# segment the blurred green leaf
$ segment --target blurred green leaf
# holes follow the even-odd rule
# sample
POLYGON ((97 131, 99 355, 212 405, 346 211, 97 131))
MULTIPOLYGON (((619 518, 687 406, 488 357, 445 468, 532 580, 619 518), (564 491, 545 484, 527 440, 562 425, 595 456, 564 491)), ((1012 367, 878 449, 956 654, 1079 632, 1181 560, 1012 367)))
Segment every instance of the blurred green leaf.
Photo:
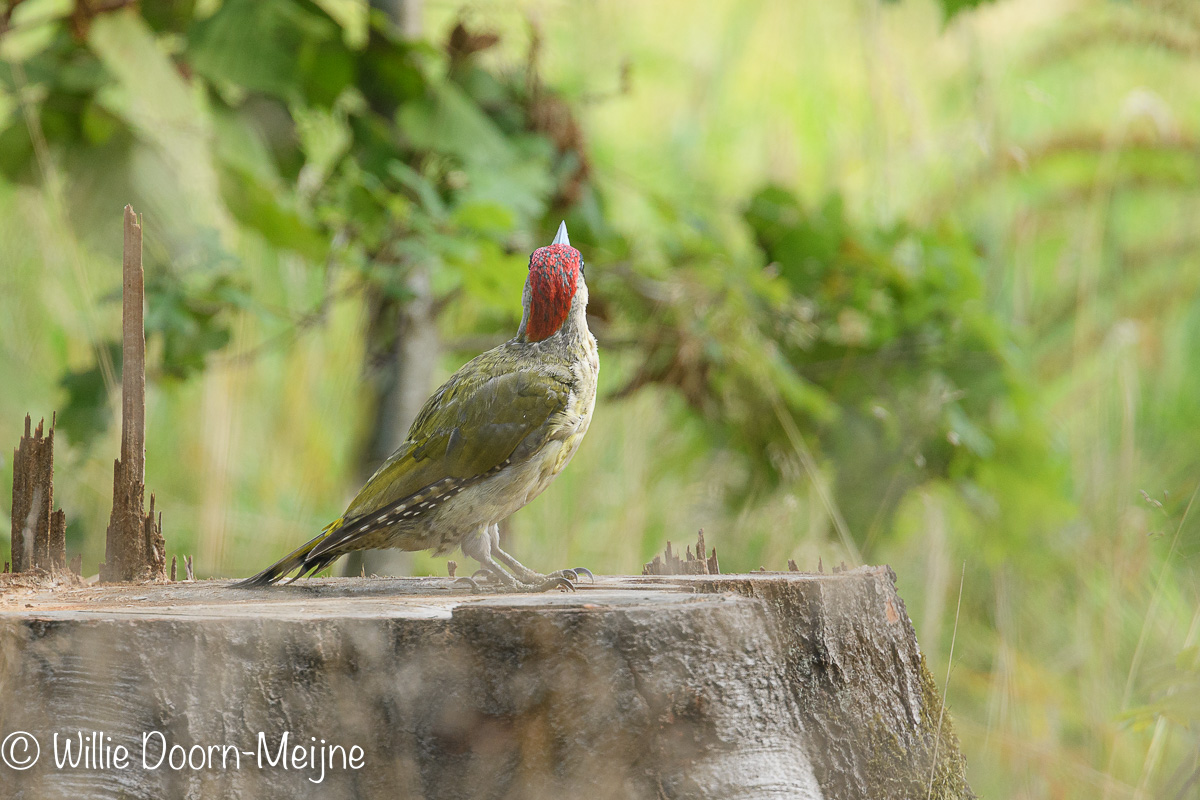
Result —
POLYGON ((278 248, 292 250, 313 261, 323 260, 328 251, 328 242, 324 236, 303 219, 296 210, 287 206, 286 202, 250 173, 228 165, 220 173, 220 183, 222 196, 230 212, 245 226, 257 232, 278 248))
POLYGON ((993 2, 995 0, 940 0, 946 19, 948 20, 960 12, 978 7, 986 3, 993 2))
MULTIPOLYGON (((102 372, 98 363, 85 369, 65 372, 60 379, 59 384, 66 394, 66 400, 57 416, 57 429, 66 435, 72 443, 87 447, 105 432, 112 421, 112 410, 102 372)), ((119 343, 109 342, 103 345, 107 350, 116 374, 120 374, 122 359, 122 351, 119 343)))
POLYGON ((161 374, 172 379, 183 380, 204 369, 209 355, 225 347, 230 339, 230 311, 250 306, 250 298, 230 275, 220 270, 194 269, 182 274, 172 271, 155 271, 146 282, 147 306, 145 321, 148 345, 156 340, 161 343, 161 374))
POLYGON ((430 85, 428 95, 420 100, 404 105, 398 114, 397 121, 399 129, 415 148, 449 154, 466 163, 481 163, 493 166, 509 163, 515 158, 513 151, 494 122, 455 85, 445 82, 437 82, 430 85))
POLYGON ((315 0, 313 1, 344 29, 344 38, 346 45, 352 49, 359 49, 365 45, 368 35, 368 22, 370 5, 367 0, 315 0))
POLYGON ((504 234, 513 229, 517 221, 512 209, 503 204, 483 201, 468 201, 457 206, 453 215, 453 222, 467 231, 487 236, 504 234))
POLYGON ((410 166, 401 161, 393 159, 387 165, 388 172, 401 186, 414 194, 427 214, 434 220, 441 220, 445 218, 447 212, 445 204, 433 183, 410 166))
MULTIPOLYGON (((948 21, 960 12, 978 7, 986 3, 994 2, 996 0, 938 0, 943 12, 944 18, 948 21)), ((904 0, 885 0, 886 3, 894 4, 902 2, 904 0)))
POLYGON ((353 60, 342 43, 341 32, 334 21, 291 0, 225 0, 215 14, 194 23, 188 34, 188 58, 195 71, 214 82, 233 84, 246 90, 263 92, 288 100, 306 100, 326 105, 331 104, 353 77, 353 60))

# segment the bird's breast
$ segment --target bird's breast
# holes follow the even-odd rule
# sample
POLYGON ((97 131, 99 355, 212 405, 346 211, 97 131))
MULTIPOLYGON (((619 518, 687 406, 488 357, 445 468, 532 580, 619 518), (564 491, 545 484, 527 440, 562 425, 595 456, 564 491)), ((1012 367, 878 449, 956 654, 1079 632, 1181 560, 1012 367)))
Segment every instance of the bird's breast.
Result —
POLYGON ((586 344, 571 362, 572 382, 564 408, 549 421, 539 444, 527 457, 506 467, 497 474, 464 491, 449 513, 492 523, 504 519, 537 497, 567 465, 579 447, 588 429, 594 409, 597 391, 598 361, 594 339, 589 335, 586 344))

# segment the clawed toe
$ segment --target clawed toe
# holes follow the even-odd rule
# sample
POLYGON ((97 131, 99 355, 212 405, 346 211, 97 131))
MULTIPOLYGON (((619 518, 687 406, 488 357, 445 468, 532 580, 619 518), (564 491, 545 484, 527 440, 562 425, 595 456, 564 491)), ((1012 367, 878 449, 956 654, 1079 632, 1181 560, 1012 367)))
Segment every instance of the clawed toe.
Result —
POLYGON ((507 593, 521 593, 526 592, 539 593, 551 591, 555 589, 561 589, 565 591, 575 591, 574 582, 564 575, 555 574, 528 581, 514 580, 492 587, 492 591, 507 593))
POLYGON ((527 582, 514 581, 510 583, 490 582, 482 585, 473 579, 464 577, 457 580, 453 586, 466 588, 475 593, 483 594, 488 593, 540 593, 560 589, 567 591, 575 591, 575 584, 565 576, 554 575, 541 581, 527 582))
POLYGON ((594 576, 588 568, 579 567, 559 570, 549 574, 545 578, 562 577, 574 583, 580 582, 581 576, 586 576, 591 583, 595 582, 594 576))
POLYGON ((555 574, 544 578, 527 581, 517 580, 510 577, 508 581, 496 581, 490 583, 481 591, 501 593, 522 593, 526 592, 539 593, 560 589, 567 591, 574 591, 575 587, 573 582, 566 576, 555 574))
POLYGON ((572 581, 563 575, 554 575, 539 583, 528 586, 527 590, 538 592, 546 592, 558 588, 571 592, 575 591, 575 587, 572 581))
POLYGON ((483 566, 468 579, 463 579, 455 585, 469 586, 473 591, 508 592, 543 592, 559 589, 573 592, 582 575, 594 584, 595 579, 591 571, 585 568, 564 569, 545 575, 527 568, 518 561, 497 548, 497 558, 490 558, 486 553, 463 550, 466 554, 476 558, 483 566), (502 564, 508 567, 507 571, 502 564))

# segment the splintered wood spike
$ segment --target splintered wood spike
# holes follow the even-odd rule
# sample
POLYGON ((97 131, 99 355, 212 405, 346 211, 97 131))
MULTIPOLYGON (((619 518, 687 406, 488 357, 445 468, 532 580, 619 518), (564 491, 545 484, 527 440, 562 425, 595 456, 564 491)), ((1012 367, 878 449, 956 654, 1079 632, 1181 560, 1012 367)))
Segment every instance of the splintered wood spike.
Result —
POLYGON ((680 558, 673 549, 671 542, 667 542, 663 556, 656 555, 652 561, 644 564, 642 575, 690 575, 719 574, 719 566, 717 562, 716 549, 712 549, 711 556, 706 557, 706 545, 703 529, 699 529, 695 551, 690 545, 685 546, 684 557, 680 558))
POLYGON ((49 431, 45 432, 44 419, 33 429, 31 416, 26 414, 24 433, 13 455, 13 487, 11 511, 11 554, 12 572, 17 573, 38 570, 49 572, 61 572, 67 569, 65 542, 65 513, 61 510, 53 512, 53 449, 56 417, 53 417, 49 431))
POLYGON ((145 510, 145 379, 144 272, 142 262, 142 222, 129 205, 124 208, 124 241, 122 285, 122 431, 120 456, 114 463, 113 505, 106 540, 106 558, 100 574, 103 581, 165 580, 165 542, 154 516, 153 497, 149 514, 145 510))

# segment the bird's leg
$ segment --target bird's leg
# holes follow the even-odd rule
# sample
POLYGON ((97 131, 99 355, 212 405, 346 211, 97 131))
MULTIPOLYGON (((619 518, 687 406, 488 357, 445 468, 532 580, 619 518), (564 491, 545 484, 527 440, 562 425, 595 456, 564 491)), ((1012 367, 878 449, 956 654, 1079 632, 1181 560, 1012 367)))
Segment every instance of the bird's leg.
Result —
POLYGON ((492 537, 487 527, 464 538, 460 545, 464 554, 478 561, 483 569, 487 571, 501 586, 502 590, 515 591, 547 591, 554 588, 564 588, 570 590, 574 588, 570 580, 564 576, 541 576, 526 568, 525 572, 532 575, 534 579, 526 579, 522 574, 515 577, 507 572, 503 568, 492 555, 492 537))
POLYGON ((564 569, 546 575, 526 567, 514 557, 501 549, 499 542, 499 529, 498 524, 494 524, 489 528, 491 554, 502 563, 520 580, 528 583, 545 581, 549 578, 561 577, 571 581, 578 581, 581 574, 587 575, 594 583, 594 577, 590 571, 584 568, 564 569))
MULTIPOLYGON (((492 556, 490 546, 491 542, 485 531, 482 535, 478 533, 471 534, 464 538, 460 545, 464 555, 472 558, 479 562, 481 566, 480 572, 486 573, 490 579, 502 587, 511 588, 515 587, 517 583, 516 579, 502 568, 492 556)), ((476 576, 480 575, 477 571, 476 576)))
MULTIPOLYGON (((492 555, 503 564, 520 580, 526 582, 544 581, 547 576, 526 567, 513 557, 501 549, 499 541, 499 529, 498 524, 494 524, 489 527, 490 550, 492 555)), ((570 578, 575 576, 564 576, 570 578)))

